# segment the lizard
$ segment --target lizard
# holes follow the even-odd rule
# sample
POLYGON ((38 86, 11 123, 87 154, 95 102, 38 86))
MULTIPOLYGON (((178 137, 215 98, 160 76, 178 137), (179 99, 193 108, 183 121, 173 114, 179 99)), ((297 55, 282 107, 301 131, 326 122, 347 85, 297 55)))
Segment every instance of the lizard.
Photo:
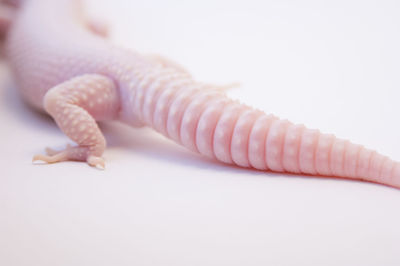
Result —
POLYGON ((4 36, 6 56, 10 65, 22 98, 33 108, 50 115, 64 134, 77 144, 60 151, 47 148, 45 154, 34 155, 33 161, 39 160, 50 163, 72 160, 86 162, 91 166, 104 169, 105 161, 102 156, 106 146, 106 141, 97 123, 106 120, 116 120, 134 127, 148 126, 165 136, 193 151, 221 162, 266 171, 325 176, 362 180, 400 188, 400 163, 363 146, 289 121, 251 107, 228 97, 220 87, 196 81, 183 67, 161 56, 151 57, 115 45, 106 37, 107 31, 102 25, 88 22, 81 0, 3 0, 3 6, 7 3, 13 3, 14 16, 2 15, 0 19, 1 36, 4 36))

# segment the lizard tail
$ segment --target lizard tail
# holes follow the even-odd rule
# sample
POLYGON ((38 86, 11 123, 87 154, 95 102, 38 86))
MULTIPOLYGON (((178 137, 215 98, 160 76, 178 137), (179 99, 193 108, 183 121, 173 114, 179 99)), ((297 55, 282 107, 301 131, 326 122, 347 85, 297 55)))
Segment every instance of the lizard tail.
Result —
POLYGON ((134 88, 131 99, 134 111, 144 123, 155 129, 165 136, 194 151, 226 163, 240 166, 273 171, 357 179, 379 183, 400 188, 400 164, 383 155, 364 147, 336 137, 330 134, 322 134, 317 130, 309 129, 302 125, 297 125, 272 115, 268 115, 263 112, 228 98, 223 91, 193 81, 187 74, 170 70, 162 70, 143 75, 138 74, 136 83, 132 84, 134 88))

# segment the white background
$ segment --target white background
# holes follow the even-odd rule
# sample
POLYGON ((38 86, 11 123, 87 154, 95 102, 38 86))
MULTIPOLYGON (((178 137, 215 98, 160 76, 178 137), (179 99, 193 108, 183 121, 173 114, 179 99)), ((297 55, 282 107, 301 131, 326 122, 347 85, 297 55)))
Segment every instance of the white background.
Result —
MULTIPOLYGON (((0 265, 8 266, 25 265, 336 265, 400 265, 400 190, 374 184, 346 180, 267 173, 219 164, 191 153, 147 129, 137 130, 115 124, 105 124, 103 129, 109 143, 105 156, 107 160, 107 171, 95 170, 82 163, 69 162, 50 165, 33 165, 30 160, 34 154, 43 152, 45 146, 60 148, 69 141, 48 118, 34 113, 19 100, 8 72, 2 65, 0 88, 0 265)), ((400 159, 399 93, 400 81, 400 1, 388 1, 250 1, 186 1, 170 0, 166 1, 90 0, 88 6, 92 15, 106 18, 111 23, 115 42, 145 53, 159 53, 172 58, 186 67, 200 80, 221 84, 239 81, 244 86, 229 92, 231 96, 279 116, 368 146, 396 159, 400 159)))

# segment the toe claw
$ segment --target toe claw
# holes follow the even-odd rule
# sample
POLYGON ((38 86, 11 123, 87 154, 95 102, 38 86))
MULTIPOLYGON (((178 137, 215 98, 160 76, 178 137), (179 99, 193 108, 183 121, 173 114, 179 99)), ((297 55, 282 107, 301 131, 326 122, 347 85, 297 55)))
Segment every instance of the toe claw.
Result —
POLYGON ((104 170, 105 168, 105 161, 102 157, 90 156, 89 156, 87 160, 87 163, 91 166, 98 168, 96 169, 104 170))
POLYGON ((103 164, 97 164, 95 167, 100 170, 105 170, 105 165, 103 164))
POLYGON ((36 162, 37 161, 46 161, 46 156, 41 154, 36 154, 38 155, 34 155, 32 159, 32 163, 36 162))

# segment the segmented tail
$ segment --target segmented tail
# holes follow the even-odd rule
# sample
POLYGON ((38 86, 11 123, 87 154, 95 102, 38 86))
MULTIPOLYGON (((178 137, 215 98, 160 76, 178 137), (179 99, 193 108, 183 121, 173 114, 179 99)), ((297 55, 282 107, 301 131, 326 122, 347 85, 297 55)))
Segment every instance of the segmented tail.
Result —
POLYGON ((194 151, 226 163, 263 170, 339 177, 366 180, 400 188, 400 164, 376 152, 329 134, 322 134, 317 130, 308 129, 302 125, 297 125, 272 115, 268 115, 263 112, 228 98, 222 91, 210 87, 193 81, 187 73, 174 71, 173 69, 163 69, 143 73, 139 72, 134 75, 138 78, 131 86, 133 88, 131 101, 135 112, 144 123, 152 127, 164 135, 194 151))

